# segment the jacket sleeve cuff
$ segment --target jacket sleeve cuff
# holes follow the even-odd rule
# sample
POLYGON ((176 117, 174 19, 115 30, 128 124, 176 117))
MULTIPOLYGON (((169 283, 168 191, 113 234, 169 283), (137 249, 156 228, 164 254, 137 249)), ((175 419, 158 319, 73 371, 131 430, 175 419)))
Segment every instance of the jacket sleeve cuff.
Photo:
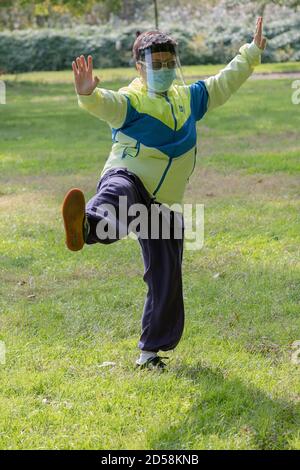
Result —
POLYGON ((82 104, 83 105, 91 105, 97 102, 99 99, 101 92, 99 91, 101 90, 96 87, 90 95, 81 95, 77 93, 78 102, 82 104))
POLYGON ((253 66, 259 65, 261 62, 261 54, 263 53, 263 49, 261 49, 255 44, 254 39, 250 44, 248 43, 244 44, 239 50, 239 51, 243 57, 245 57, 250 65, 253 66))

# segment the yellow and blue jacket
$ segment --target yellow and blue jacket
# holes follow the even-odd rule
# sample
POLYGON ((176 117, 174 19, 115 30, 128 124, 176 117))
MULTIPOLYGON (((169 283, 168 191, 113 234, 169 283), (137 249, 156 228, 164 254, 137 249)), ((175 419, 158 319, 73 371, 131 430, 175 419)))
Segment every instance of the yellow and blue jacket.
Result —
POLYGON ((243 45, 229 64, 216 75, 185 86, 172 85, 165 95, 148 96, 146 87, 138 76, 127 86, 115 91, 97 87, 90 96, 77 95, 79 106, 85 109, 93 115, 108 123, 112 132, 112 148, 101 174, 102 177, 109 168, 123 167, 137 175, 141 180, 147 190, 158 202, 169 205, 182 203, 185 187, 195 167, 197 148, 197 140, 196 123, 208 112, 225 103, 228 99, 244 82, 252 74, 254 67, 260 63, 262 50, 253 43, 243 45))

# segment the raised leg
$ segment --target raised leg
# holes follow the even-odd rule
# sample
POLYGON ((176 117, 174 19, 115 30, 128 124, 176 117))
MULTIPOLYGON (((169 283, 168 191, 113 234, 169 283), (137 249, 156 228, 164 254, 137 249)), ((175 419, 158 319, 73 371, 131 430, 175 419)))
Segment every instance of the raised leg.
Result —
POLYGON ((132 219, 129 216, 121 217, 120 196, 123 200, 123 210, 122 214, 128 214, 128 209, 131 205, 141 203, 141 198, 134 182, 120 174, 113 174, 100 182, 97 187, 97 192, 88 202, 86 206, 85 213, 89 226, 89 232, 85 242, 89 244, 99 243, 110 244, 122 238, 128 234, 128 226, 132 219), (97 225, 102 221, 107 222, 101 225, 97 225))

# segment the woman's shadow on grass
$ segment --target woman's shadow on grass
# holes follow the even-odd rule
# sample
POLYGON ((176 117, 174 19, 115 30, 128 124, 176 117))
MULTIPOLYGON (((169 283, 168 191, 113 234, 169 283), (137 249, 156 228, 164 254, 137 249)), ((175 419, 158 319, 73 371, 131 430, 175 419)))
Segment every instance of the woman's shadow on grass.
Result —
POLYGON ((177 379, 183 378, 189 380, 195 385, 199 385, 199 390, 195 391, 193 398, 188 401, 193 403, 188 411, 182 406, 178 406, 178 414, 180 418, 180 423, 166 427, 156 434, 150 445, 155 449, 194 449, 206 447, 205 442, 217 442, 228 443, 228 447, 259 449, 290 449, 292 439, 298 436, 300 425, 300 403, 295 403, 273 398, 255 387, 246 385, 238 379, 231 380, 226 378, 221 370, 213 370, 200 362, 193 367, 181 365, 175 369, 177 379))

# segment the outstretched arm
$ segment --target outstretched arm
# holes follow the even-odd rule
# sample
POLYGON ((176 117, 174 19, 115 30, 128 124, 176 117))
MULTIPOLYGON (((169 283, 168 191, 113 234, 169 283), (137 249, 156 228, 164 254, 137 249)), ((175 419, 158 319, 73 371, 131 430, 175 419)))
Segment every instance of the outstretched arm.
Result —
POLYGON ((120 93, 102 88, 97 88, 97 86, 100 81, 97 76, 93 77, 93 71, 92 56, 88 56, 88 61, 86 61, 83 55, 76 58, 76 64, 73 60, 72 65, 74 76, 75 88, 77 95, 79 106, 98 118, 107 122, 112 127, 117 128, 121 127, 126 118, 127 108, 127 100, 125 96, 120 93))
POLYGON ((266 38, 262 36, 262 29, 263 17, 258 17, 256 25, 256 29, 253 41, 249 44, 244 44, 239 50, 239 52, 229 64, 216 75, 208 78, 204 81, 208 94, 208 99, 207 112, 225 103, 233 93, 239 89, 241 85, 245 82, 252 73, 255 66, 260 64, 261 60, 261 55, 265 48, 266 44, 266 38))

